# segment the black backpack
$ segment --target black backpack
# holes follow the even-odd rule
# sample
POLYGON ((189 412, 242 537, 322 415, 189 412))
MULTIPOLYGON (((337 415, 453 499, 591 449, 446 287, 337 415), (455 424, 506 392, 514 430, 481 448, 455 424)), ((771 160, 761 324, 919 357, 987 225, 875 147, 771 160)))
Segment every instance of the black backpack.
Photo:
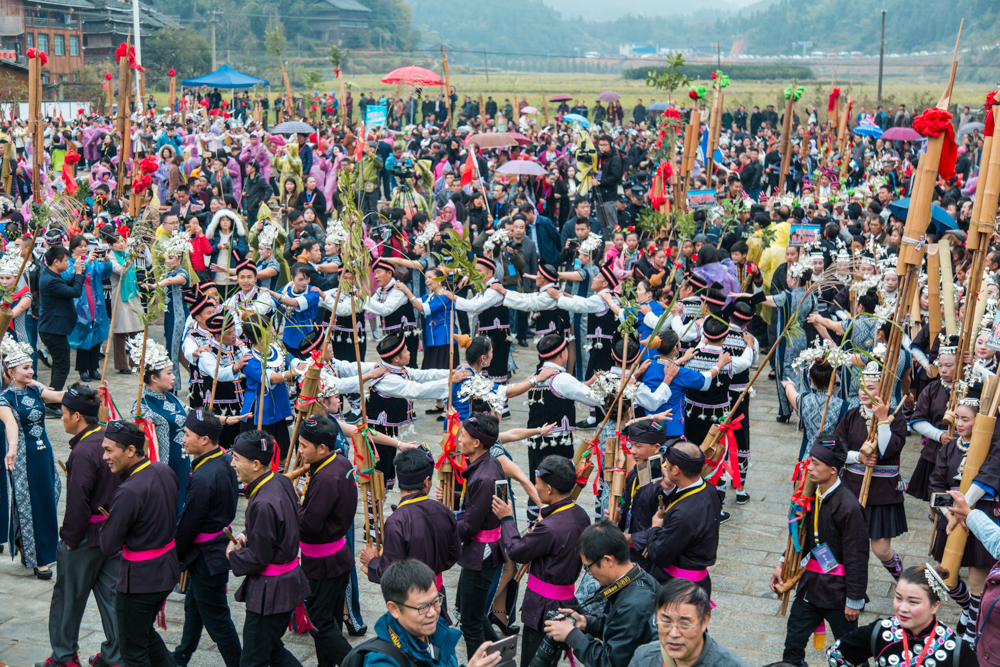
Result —
POLYGON ((343 661, 340 667, 363 667, 365 655, 372 652, 381 654, 390 658, 400 667, 413 667, 417 664, 411 660, 398 648, 390 642, 375 636, 353 648, 343 661))

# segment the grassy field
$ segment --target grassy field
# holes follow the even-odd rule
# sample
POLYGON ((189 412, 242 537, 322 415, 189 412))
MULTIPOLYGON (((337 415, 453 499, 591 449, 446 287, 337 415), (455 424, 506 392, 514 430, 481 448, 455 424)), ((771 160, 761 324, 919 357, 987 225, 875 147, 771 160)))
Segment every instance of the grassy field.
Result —
MULTIPOLYGON (((500 104, 505 99, 524 98, 542 114, 544 99, 559 93, 573 95, 575 99, 583 99, 591 108, 600 93, 608 89, 619 93, 627 114, 640 98, 647 107, 653 100, 662 101, 667 99, 666 93, 647 87, 642 80, 626 80, 617 75, 590 75, 504 72, 490 73, 489 80, 482 74, 452 76, 451 82, 461 100, 465 94, 474 97, 492 95, 500 104)), ((725 105, 732 110, 741 102, 748 108, 773 104, 780 110, 784 105, 783 89, 791 83, 734 81, 725 91, 725 105)), ((909 109, 924 108, 938 101, 945 84, 909 84, 893 81, 883 84, 883 105, 895 107, 902 103, 909 109)), ((815 105, 824 117, 831 85, 828 80, 805 83, 805 92, 797 105, 798 110, 806 104, 815 105)), ((353 85, 355 99, 363 92, 394 94, 397 87, 380 83, 377 75, 347 75, 346 80, 353 85)), ((956 84, 951 102, 972 107, 981 107, 988 87, 969 84, 956 84)), ((875 83, 855 82, 852 95, 856 114, 863 105, 870 111, 874 109, 877 97, 877 87, 875 83)), ((324 80, 320 86, 321 90, 336 90, 333 80, 324 80)), ((678 91, 678 96, 685 105, 690 102, 686 89, 678 91)), ((436 96, 441 88, 426 89, 423 94, 436 96)), ((553 115, 559 103, 549 103, 549 111, 553 115)), ((272 86, 272 93, 277 94, 281 88, 272 86)), ((846 96, 848 84, 840 84, 846 96)))

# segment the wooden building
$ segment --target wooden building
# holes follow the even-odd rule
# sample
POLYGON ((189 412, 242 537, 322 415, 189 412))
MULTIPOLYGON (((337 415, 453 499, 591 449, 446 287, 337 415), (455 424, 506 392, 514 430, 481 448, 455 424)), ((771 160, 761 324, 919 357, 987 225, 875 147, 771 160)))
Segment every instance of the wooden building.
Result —
POLYGON ((316 8, 310 22, 313 29, 313 37, 328 42, 341 44, 346 42, 352 34, 361 33, 367 35, 370 29, 371 9, 363 5, 356 0, 324 0, 316 8))
POLYGON ((21 0, 0 0, 0 59, 12 60, 20 64, 26 64, 24 54, 30 47, 46 52, 48 61, 42 72, 42 84, 75 81, 82 75, 84 56, 82 10, 91 6, 89 0, 33 0, 30 4, 21 0))

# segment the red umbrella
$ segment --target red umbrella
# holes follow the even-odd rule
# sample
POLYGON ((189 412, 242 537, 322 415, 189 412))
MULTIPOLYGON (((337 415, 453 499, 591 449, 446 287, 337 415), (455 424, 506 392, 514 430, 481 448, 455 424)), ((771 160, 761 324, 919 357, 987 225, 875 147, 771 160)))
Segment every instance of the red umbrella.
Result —
POLYGON ((508 132, 507 134, 512 138, 516 140, 517 144, 521 146, 526 146, 531 144, 531 139, 524 135, 520 133, 516 132, 508 132))
POLYGON ((551 102, 568 101, 573 99, 572 95, 564 94, 558 94, 551 97, 550 100, 551 102))
POLYGON ((925 137, 913 129, 904 127, 894 127, 885 131, 881 138, 885 140, 912 141, 922 141, 925 137))
POLYGON ((394 70, 381 79, 381 83, 390 84, 406 84, 420 86, 443 86, 444 82, 439 75, 427 69, 416 66, 408 66, 394 70))

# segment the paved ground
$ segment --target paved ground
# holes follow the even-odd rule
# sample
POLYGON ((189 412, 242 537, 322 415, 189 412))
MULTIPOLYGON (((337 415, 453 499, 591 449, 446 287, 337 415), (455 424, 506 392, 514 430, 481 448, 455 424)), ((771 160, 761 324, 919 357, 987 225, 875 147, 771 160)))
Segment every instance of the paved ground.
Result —
MULTIPOLYGON (((795 425, 776 424, 777 404, 773 383, 761 380, 751 405, 752 463, 748 485, 752 500, 747 505, 736 507, 732 491, 727 508, 734 517, 722 527, 718 562, 712 569, 714 610, 709 631, 722 644, 736 651, 753 667, 780 661, 787 620, 779 615, 780 602, 768 588, 767 581, 786 543, 786 525, 791 471, 802 437, 795 425)), ((40 581, 5 554, 0 560, 0 662, 17 667, 28 667, 49 656, 47 622, 52 583, 40 581)), ((905 566, 926 563, 930 534, 926 507, 907 496, 907 517, 911 531, 894 542, 905 566)), ((871 600, 861 618, 861 624, 873 621, 876 614, 891 615, 891 578, 872 556, 868 592, 871 600)), ((98 651, 103 635, 100 619, 92 600, 81 631, 80 653, 83 660, 98 651)), ((183 618, 182 597, 172 594, 166 608, 169 629, 161 634, 171 650, 179 641, 183 618)), ((377 586, 361 581, 362 612, 370 627, 385 608, 377 586)), ((112 371, 108 378, 119 406, 132 404, 138 376, 120 376, 112 371)), ((436 447, 442 427, 422 414, 429 405, 420 405, 415 438, 436 447)), ((288 647, 306 665, 315 665, 313 644, 310 636, 286 636, 288 647)), ((223 664, 207 634, 191 664, 195 667, 223 664)), ((46 423, 58 459, 65 461, 68 456, 67 437, 56 419, 46 423)), ((512 419, 503 423, 504 428, 523 425, 528 412, 521 397, 511 400, 512 419)), ((902 460, 906 479, 918 459, 919 441, 911 436, 902 460)), ((520 378, 535 361, 533 350, 515 349, 515 359, 521 368, 520 378)), ((518 464, 527 467, 526 447, 516 443, 509 447, 518 464)), ((241 632, 243 621, 243 605, 230 600, 234 621, 241 632)), ((955 604, 947 603, 941 616, 952 624, 957 618, 955 604)), ((445 573, 445 584, 452 592, 457 584, 458 570, 445 573)), ((594 505, 589 488, 580 499, 588 509, 594 505)), ((824 664, 810 646, 808 660, 814 664, 824 664)), ((242 526, 243 501, 233 529, 242 526)), ((40 380, 46 382, 49 376, 48 370, 40 366, 40 380)), ((460 662, 465 663, 464 644, 460 643, 460 662)), ((364 535, 359 514, 356 535, 364 535)), ((390 492, 388 502, 398 502, 398 494, 390 492)), ((230 596, 240 582, 231 580, 230 596)), ((71 382, 79 378, 72 372, 71 382)))

